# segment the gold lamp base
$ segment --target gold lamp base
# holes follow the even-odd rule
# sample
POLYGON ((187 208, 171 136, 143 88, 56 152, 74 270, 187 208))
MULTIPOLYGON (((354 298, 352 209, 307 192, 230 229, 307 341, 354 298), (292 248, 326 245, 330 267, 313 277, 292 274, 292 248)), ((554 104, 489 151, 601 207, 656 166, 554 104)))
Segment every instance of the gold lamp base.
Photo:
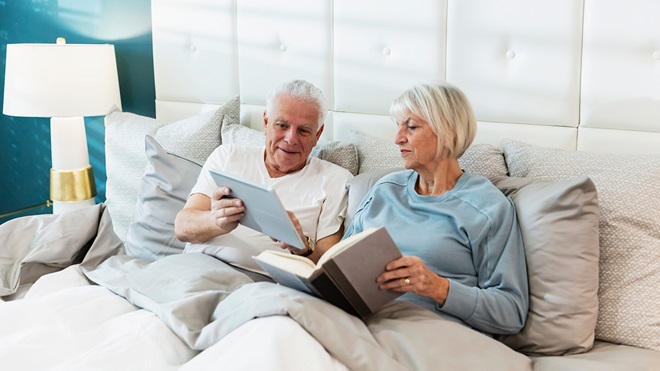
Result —
POLYGON ((50 174, 50 199, 54 201, 67 202, 75 202, 87 200, 96 196, 96 190, 92 167, 90 165, 84 168, 73 170, 59 170, 51 169, 50 174))

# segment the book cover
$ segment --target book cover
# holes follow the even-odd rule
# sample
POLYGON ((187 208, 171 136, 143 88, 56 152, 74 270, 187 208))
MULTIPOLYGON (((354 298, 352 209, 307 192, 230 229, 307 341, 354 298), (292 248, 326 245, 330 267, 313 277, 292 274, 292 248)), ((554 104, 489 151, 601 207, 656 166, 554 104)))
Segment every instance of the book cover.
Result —
POLYGON ((386 290, 379 290, 376 279, 385 269, 387 263, 402 256, 385 227, 368 229, 342 241, 326 251, 317 264, 306 258, 282 252, 267 250, 255 257, 256 262, 278 283, 321 298, 350 313, 363 318, 367 316, 402 294, 386 290))

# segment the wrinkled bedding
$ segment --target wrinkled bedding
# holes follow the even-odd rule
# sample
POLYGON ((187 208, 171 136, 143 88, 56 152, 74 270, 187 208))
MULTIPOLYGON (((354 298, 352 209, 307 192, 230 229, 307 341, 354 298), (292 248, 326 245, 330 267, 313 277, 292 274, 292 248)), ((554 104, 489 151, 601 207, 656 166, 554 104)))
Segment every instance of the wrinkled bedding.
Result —
POLYGON ((0 291, 5 299, 14 295, 21 285, 33 285, 22 299, 0 303, 0 367, 7 369, 195 369, 217 367, 217 362, 239 368, 306 369, 311 365, 320 370, 372 369, 386 370, 429 369, 497 369, 508 370, 531 369, 531 360, 494 340, 405 302, 394 302, 363 322, 324 301, 272 283, 256 283, 218 260, 202 254, 173 255, 150 264, 124 255, 121 241, 115 236, 104 205, 97 205, 75 213, 22 218, 0 226, 0 239, 11 246, 0 259, 0 291))
POLYGON ((218 260, 203 254, 185 254, 166 257, 150 264, 124 256, 111 257, 94 270, 84 272, 91 280, 127 298, 131 302, 156 314, 193 349, 202 350, 209 348, 231 332, 255 318, 275 316, 289 316, 310 334, 335 358, 352 370, 374 369, 379 370, 485 369, 518 370, 531 369, 531 360, 496 341, 452 322, 444 320, 429 311, 406 302, 396 301, 368 318, 364 322, 321 300, 297 291, 268 282, 253 283, 245 276, 218 260))

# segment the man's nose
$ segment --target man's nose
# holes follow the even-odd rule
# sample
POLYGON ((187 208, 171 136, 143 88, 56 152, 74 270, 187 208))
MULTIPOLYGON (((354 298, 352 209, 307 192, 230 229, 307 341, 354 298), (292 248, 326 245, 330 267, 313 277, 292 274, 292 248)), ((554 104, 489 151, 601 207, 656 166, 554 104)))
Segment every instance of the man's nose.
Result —
POLYGON ((298 142, 298 138, 296 130, 293 128, 289 128, 286 132, 284 137, 287 143, 291 145, 293 145, 297 143, 298 142))

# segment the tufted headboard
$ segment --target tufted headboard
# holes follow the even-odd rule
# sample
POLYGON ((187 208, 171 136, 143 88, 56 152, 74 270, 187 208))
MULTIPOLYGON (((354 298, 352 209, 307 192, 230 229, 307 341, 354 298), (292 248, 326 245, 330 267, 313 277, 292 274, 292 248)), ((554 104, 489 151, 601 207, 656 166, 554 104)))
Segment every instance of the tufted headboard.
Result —
POLYGON ((660 2, 652 0, 406 0, 152 0, 153 38, 157 120, 177 120, 212 108, 240 94, 242 124, 260 129, 266 93, 280 82, 302 77, 322 88, 332 108, 323 134, 327 139, 344 140, 350 127, 383 139, 392 139, 395 127, 388 115, 389 104, 400 92, 418 82, 444 79, 464 90, 472 102, 479 124, 476 142, 498 145, 506 137, 537 145, 597 152, 660 154, 660 21, 660 2))

